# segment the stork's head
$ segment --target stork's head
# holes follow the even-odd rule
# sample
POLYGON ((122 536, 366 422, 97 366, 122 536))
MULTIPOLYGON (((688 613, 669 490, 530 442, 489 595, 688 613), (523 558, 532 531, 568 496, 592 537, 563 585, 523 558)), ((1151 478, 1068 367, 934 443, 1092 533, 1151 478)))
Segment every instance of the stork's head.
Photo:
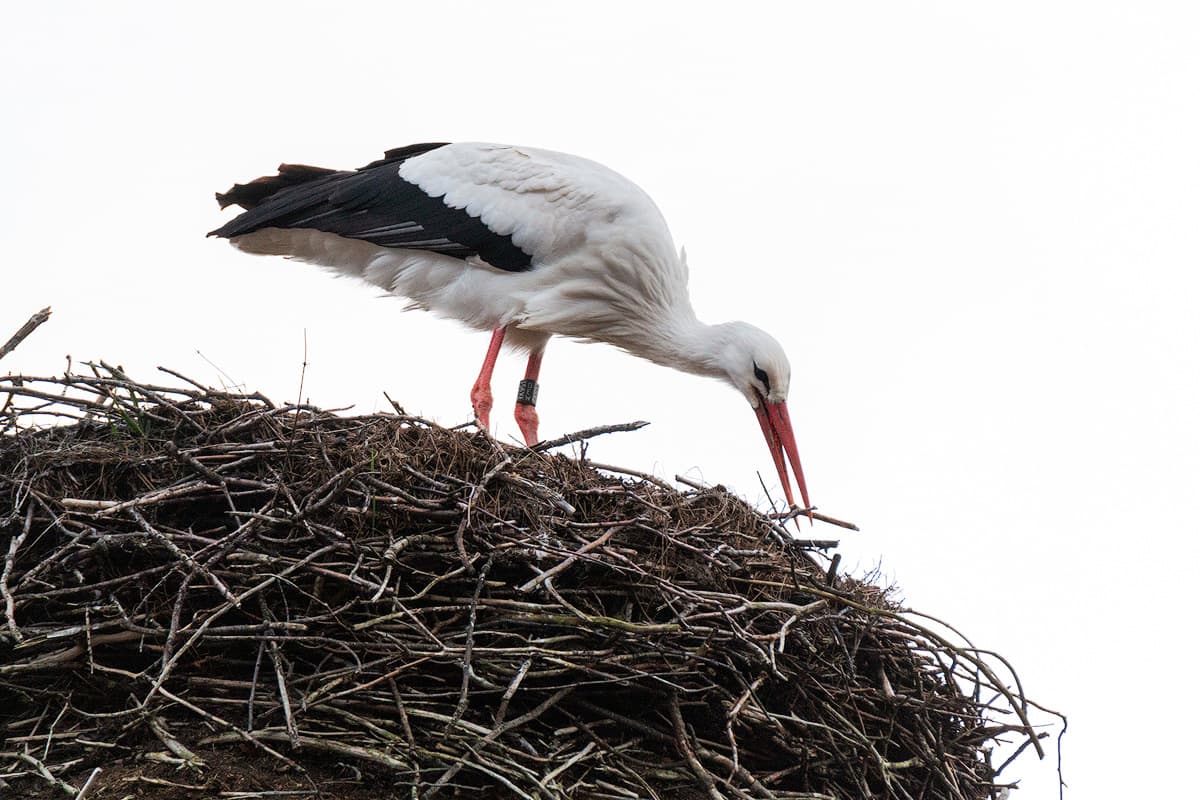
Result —
POLYGON ((781 345, 765 331, 743 322, 732 322, 719 327, 724 328, 724 345, 718 357, 725 379, 744 395, 754 409, 770 451, 789 504, 795 505, 788 478, 785 456, 791 467, 805 507, 811 507, 786 402, 791 374, 789 361, 781 345))

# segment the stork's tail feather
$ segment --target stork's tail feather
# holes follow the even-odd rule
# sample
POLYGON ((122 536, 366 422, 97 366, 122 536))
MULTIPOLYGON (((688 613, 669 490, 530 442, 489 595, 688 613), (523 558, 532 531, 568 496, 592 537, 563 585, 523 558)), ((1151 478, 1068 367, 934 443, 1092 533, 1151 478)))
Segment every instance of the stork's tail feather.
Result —
POLYGON ((260 177, 246 184, 236 184, 225 193, 216 193, 216 198, 222 209, 232 205, 237 205, 247 210, 257 206, 283 189, 302 184, 334 174, 336 170, 326 168, 295 164, 280 164, 277 175, 260 177))

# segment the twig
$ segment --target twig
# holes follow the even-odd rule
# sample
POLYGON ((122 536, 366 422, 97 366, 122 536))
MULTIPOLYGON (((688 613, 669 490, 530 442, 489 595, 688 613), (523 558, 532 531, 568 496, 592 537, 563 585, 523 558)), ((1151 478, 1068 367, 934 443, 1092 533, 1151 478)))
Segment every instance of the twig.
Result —
POLYGON ((592 468, 613 472, 629 475, 653 484, 668 491, 674 491, 674 488, 664 481, 654 476, 644 472, 630 468, 607 464, 603 464, 589 459, 587 462, 592 468))
MULTIPOLYGON (((301 736, 297 745, 303 749, 330 753, 338 756, 370 762, 386 769, 406 771, 411 768, 409 764, 394 755, 376 749, 313 737, 301 736)), ((225 744, 247 740, 252 742, 298 769, 295 763, 263 744, 264 741, 286 743, 290 741, 287 731, 264 729, 247 734, 239 730, 209 736, 200 740, 200 745, 225 744)))
POLYGON ((651 424, 645 420, 632 422, 598 426, 567 434, 558 438, 540 442, 529 448, 535 452, 541 452, 568 444, 579 442, 602 435, 617 432, 629 432, 639 430, 651 424))
POLYGON ((149 727, 169 751, 188 765, 194 768, 202 768, 206 766, 204 761, 170 733, 166 726, 158 716, 152 714, 147 717, 149 727))
POLYGON ((32 766, 41 777, 48 783, 72 798, 78 797, 79 790, 62 780, 54 776, 42 761, 25 752, 6 752, 0 751, 0 757, 15 758, 32 766))
POLYGON ((29 502, 27 508, 25 519, 21 532, 10 541, 9 549, 6 555, 3 569, 0 573, 0 593, 4 601, 6 622, 15 641, 19 643, 25 638, 15 620, 14 614, 15 602, 8 582, 14 568, 16 557, 31 529, 33 519, 34 507, 33 502, 29 502))
POLYGON ((79 790, 74 800, 85 800, 94 784, 95 779, 102 771, 102 767, 95 767, 92 771, 82 787, 79 790))
POLYGON ((574 553, 556 565, 541 572, 536 576, 517 588, 518 592, 525 593, 530 592, 541 583, 568 568, 580 557, 606 544, 613 535, 626 526, 618 525, 610 528, 600 536, 584 545, 574 553))
POLYGON ((26 338, 49 318, 51 314, 51 307, 46 307, 32 315, 0 348, 0 360, 12 351, 26 338))
POLYGON ((689 740, 689 735, 684 723, 679 705, 678 696, 673 694, 669 706, 677 744, 697 780, 713 800, 725 800, 724 796, 717 788, 713 777, 702 765, 696 755, 689 740))

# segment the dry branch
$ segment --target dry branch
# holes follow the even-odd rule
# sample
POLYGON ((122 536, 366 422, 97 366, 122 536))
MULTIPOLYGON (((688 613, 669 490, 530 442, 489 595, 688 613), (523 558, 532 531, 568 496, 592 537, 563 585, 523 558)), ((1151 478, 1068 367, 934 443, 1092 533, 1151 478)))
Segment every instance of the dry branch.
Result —
POLYGON ((49 319, 51 312, 50 306, 34 313, 0 348, 0 360, 11 352, 37 328, 49 319))

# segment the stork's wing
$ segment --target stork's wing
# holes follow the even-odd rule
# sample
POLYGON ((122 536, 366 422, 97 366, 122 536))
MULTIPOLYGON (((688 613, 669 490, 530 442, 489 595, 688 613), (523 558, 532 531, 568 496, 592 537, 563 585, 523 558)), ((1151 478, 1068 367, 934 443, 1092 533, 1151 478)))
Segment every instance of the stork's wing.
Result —
POLYGON ((486 143, 463 142, 432 150, 402 163, 400 177, 421 187, 428 195, 441 198, 446 205, 466 211, 499 235, 509 236, 518 248, 533 255, 535 264, 550 263, 561 257, 575 258, 585 245, 597 249, 617 240, 632 247, 665 248, 666 252, 656 254, 664 263, 674 260, 669 231, 656 205, 638 186, 611 169, 585 158, 541 149, 486 143))
POLYGON ((217 196, 222 205, 239 204, 248 210, 209 234, 229 239, 267 228, 308 229, 366 241, 382 247, 430 251, 462 259, 477 257, 494 267, 509 271, 522 271, 531 268, 532 254, 515 244, 510 234, 496 231, 468 209, 452 207, 439 196, 400 176, 405 162, 445 147, 441 144, 421 144, 387 152, 385 158, 354 171, 337 171, 297 165, 281 165, 278 175, 261 178, 217 196))

